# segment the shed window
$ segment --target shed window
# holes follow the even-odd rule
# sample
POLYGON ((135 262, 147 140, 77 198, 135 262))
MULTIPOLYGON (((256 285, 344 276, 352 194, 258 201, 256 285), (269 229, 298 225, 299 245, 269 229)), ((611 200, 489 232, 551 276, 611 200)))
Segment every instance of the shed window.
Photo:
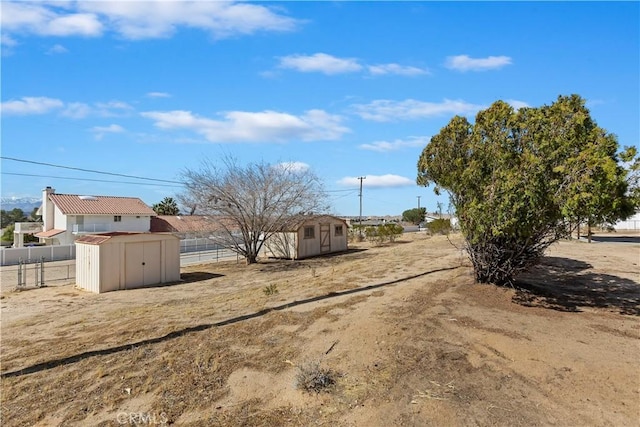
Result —
POLYGON ((343 226, 341 225, 336 225, 335 228, 335 236, 343 236, 343 226))
POLYGON ((315 227, 313 226, 305 226, 304 229, 304 239, 311 239, 315 238, 315 227))
POLYGON ((116 215, 115 217, 114 215, 114 222, 120 222, 122 221, 122 217, 120 215, 116 215))

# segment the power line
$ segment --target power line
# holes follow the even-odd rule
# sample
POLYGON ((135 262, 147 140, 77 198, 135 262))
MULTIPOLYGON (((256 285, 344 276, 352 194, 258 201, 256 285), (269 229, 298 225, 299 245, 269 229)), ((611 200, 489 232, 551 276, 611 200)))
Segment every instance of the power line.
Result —
POLYGON ((350 192, 357 191, 357 188, 351 188, 351 189, 333 190, 325 190, 325 192, 350 192))
POLYGON ((335 196, 330 196, 331 199, 334 200, 342 199, 343 198, 352 196, 357 190, 355 190, 347 194, 335 196))
POLYGON ((115 173, 75 167, 59 165, 48 163, 40 162, 9 157, 0 156, 0 159, 32 164, 47 166, 72 170, 115 176, 145 180, 153 181, 158 182, 163 182, 175 184, 179 184, 183 185, 183 182, 151 178, 115 173))
POLYGON ((81 181, 102 182, 120 184, 126 184, 143 185, 161 187, 178 187, 178 185, 155 184, 142 182, 122 181, 107 180, 84 178, 71 177, 53 176, 47 175, 29 174, 21 173, 3 172, 0 174, 5 175, 24 176, 31 177, 48 178, 61 179, 81 181))
MULTIPOLYGON (((136 176, 96 170, 60 165, 10 157, 0 156, 0 159, 51 167, 73 170, 92 173, 131 178, 150 181, 167 183, 172 184, 185 185, 185 182, 160 179, 136 176)), ((64 177, 33 174, 24 174, 18 173, 2 172, 2 175, 11 175, 50 178, 87 181, 100 182, 144 185, 154 185, 135 182, 115 181, 81 178, 64 177)), ((352 192, 358 190, 354 188, 348 188, 350 189, 330 190, 324 190, 327 193, 352 192)))

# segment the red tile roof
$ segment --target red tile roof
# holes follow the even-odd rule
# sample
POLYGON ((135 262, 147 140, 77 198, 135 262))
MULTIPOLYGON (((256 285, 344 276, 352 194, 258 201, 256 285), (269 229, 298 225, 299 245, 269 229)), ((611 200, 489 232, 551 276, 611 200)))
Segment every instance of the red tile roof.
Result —
POLYGON ((214 232, 221 229, 219 222, 210 217, 198 215, 176 216, 163 215, 151 218, 151 223, 150 232, 193 233, 214 232))
POLYGON ((65 232, 65 230, 57 229, 52 229, 47 231, 35 233, 34 235, 35 237, 46 238, 52 237, 61 233, 65 232))
POLYGON ((53 203, 58 207, 63 214, 68 215, 135 215, 154 216, 157 214, 139 198, 107 196, 85 196, 53 193, 48 196, 53 203))

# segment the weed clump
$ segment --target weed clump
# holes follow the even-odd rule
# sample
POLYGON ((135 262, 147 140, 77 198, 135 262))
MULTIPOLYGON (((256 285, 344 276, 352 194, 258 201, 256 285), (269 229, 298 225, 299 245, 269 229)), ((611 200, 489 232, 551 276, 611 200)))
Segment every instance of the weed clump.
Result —
POLYGON ((319 361, 310 361, 302 364, 298 366, 298 371, 296 375, 296 387, 304 391, 317 393, 324 392, 329 392, 335 384, 337 375, 335 372, 330 369, 321 367, 319 361))
POLYGON ((279 290, 278 292, 277 285, 275 284, 271 284, 263 288, 263 293, 264 291, 265 295, 269 296, 273 295, 278 294, 279 290))

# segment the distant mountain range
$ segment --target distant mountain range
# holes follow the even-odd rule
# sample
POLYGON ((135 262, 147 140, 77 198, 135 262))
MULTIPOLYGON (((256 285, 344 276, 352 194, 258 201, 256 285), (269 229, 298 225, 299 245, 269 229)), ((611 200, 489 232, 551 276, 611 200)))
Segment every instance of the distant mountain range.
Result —
POLYGON ((5 198, 0 198, 0 209, 7 211, 10 211, 17 208, 22 210, 26 215, 32 212, 34 208, 40 207, 42 203, 42 199, 34 197, 22 197, 18 198, 10 197, 5 198))

